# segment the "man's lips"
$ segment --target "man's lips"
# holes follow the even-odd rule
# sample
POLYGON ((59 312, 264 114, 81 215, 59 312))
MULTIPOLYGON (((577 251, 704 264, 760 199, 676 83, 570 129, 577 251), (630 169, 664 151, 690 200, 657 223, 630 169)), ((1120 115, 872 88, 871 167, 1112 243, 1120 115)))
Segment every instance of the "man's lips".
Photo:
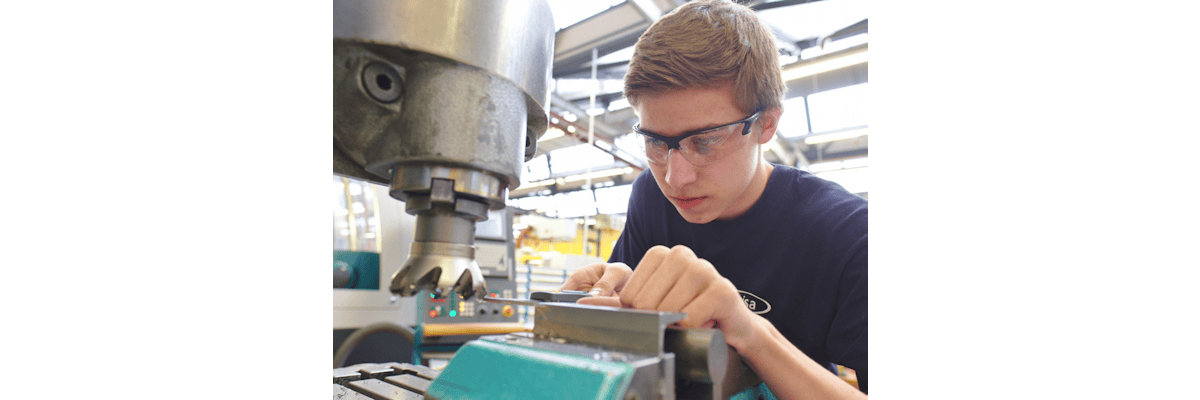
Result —
POLYGON ((705 197, 674 197, 678 205, 685 210, 689 210, 697 206, 707 198, 705 197))

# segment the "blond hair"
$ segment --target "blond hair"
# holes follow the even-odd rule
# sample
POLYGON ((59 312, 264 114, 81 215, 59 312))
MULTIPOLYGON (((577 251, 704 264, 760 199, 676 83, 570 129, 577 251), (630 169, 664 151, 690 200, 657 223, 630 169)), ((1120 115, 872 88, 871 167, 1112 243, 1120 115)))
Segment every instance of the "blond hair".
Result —
POLYGON ((655 22, 637 41, 625 78, 624 95, 635 105, 640 95, 661 94, 675 89, 732 87, 736 106, 747 113, 780 106, 786 87, 782 81, 778 53, 773 34, 750 8, 726 0, 698 0, 679 7, 655 22))

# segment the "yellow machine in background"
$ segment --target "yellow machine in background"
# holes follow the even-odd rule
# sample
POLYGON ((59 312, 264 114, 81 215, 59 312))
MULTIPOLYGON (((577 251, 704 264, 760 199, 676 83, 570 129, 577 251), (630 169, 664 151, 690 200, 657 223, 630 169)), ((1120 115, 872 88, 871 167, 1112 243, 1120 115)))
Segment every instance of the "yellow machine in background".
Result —
POLYGON ((597 215, 591 224, 577 222, 573 219, 549 219, 533 217, 522 217, 516 220, 524 226, 517 237, 517 249, 525 248, 532 252, 555 252, 563 254, 588 255, 607 260, 611 254, 613 247, 623 228, 623 222, 606 215, 597 215), (570 234, 564 234, 564 226, 576 225, 570 234))

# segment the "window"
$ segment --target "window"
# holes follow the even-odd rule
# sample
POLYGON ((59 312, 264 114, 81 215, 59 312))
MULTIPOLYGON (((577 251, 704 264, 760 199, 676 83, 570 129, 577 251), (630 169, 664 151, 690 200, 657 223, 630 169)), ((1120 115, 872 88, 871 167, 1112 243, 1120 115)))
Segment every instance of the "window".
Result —
POLYGON ((806 99, 803 97, 796 97, 782 101, 784 112, 780 118, 778 129, 779 134, 785 138, 790 138, 807 135, 809 133, 808 120, 808 116, 806 108, 806 99))
POLYGON ((374 185, 368 182, 333 175, 332 185, 334 201, 333 208, 333 250, 364 251, 379 252, 381 245, 379 214, 374 185))
POLYGON ((864 83, 812 94, 808 96, 808 101, 812 130, 815 133, 827 132, 842 129, 867 125, 868 94, 867 89, 868 83, 864 83))
POLYGON ((612 164, 615 160, 613 156, 588 144, 581 144, 548 152, 549 158, 550 170, 555 173, 565 173, 575 171, 583 170, 591 166, 606 166, 612 164))

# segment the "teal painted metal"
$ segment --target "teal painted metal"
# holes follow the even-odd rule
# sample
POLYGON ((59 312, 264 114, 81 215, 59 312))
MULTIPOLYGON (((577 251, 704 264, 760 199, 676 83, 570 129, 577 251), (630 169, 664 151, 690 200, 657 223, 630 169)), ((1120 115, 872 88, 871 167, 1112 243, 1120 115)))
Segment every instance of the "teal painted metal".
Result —
POLYGON ((778 400, 769 389, 764 382, 756 386, 749 388, 742 392, 736 394, 728 400, 778 400))
POLYGON ((634 367, 624 363, 600 361, 581 356, 511 345, 484 340, 475 340, 464 345, 446 367, 430 385, 426 393, 427 398, 448 400, 455 399, 531 399, 599 399, 619 400, 624 394, 635 371, 634 367))
POLYGON ((374 252, 333 250, 333 269, 346 268, 351 274, 350 286, 349 289, 378 290, 380 277, 380 257, 379 253, 374 252))
POLYGON ((424 325, 422 322, 418 321, 414 330, 414 339, 412 349, 412 364, 423 365, 422 354, 423 339, 424 335, 423 330, 424 325))

